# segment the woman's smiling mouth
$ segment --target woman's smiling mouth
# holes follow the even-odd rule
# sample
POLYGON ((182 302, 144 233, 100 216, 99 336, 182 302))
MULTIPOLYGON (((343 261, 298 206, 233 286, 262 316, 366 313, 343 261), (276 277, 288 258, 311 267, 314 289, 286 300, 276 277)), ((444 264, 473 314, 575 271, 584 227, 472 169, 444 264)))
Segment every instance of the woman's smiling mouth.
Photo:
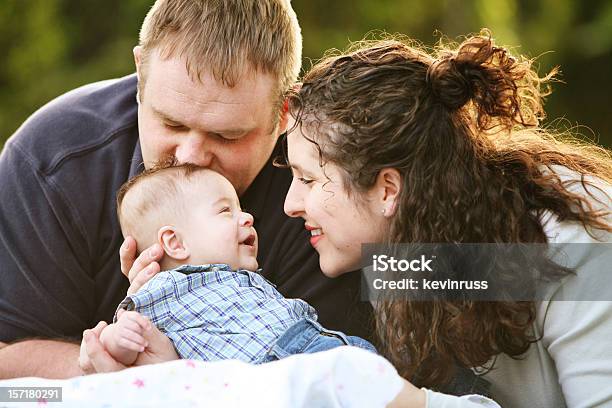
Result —
POLYGON ((315 247, 319 240, 323 238, 323 233, 321 228, 317 228, 310 226, 306 224, 305 227, 310 233, 311 235, 310 242, 313 247, 315 247))

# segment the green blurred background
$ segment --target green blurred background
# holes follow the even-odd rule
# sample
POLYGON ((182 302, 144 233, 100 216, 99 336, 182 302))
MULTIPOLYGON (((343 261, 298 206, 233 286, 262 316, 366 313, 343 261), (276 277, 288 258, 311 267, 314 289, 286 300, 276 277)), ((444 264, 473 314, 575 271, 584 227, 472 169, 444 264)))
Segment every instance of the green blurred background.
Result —
MULTIPOLYGON (((293 0, 293 6, 300 20, 304 37, 304 67, 308 68, 327 48, 344 48, 349 40, 358 40, 373 29, 404 33, 431 46, 440 38, 437 31, 453 39, 484 27, 490 28, 498 44, 514 47, 515 52, 532 57, 539 56, 538 63, 541 75, 556 65, 561 65, 563 83, 556 83, 547 104, 548 122, 564 128, 574 128, 584 136, 612 148, 611 100, 612 79, 612 0, 606 0, 380 0, 293 0)), ((136 44, 139 27, 153 0, 0 0, 0 49, 4 56, 0 65, 0 146, 33 111, 59 94, 85 83, 124 75, 133 72, 132 47, 136 44)))

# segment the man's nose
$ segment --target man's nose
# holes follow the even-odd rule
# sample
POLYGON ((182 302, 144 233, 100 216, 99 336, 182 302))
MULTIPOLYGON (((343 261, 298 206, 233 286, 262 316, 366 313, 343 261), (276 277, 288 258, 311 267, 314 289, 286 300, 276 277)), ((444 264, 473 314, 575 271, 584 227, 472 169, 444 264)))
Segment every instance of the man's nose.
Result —
POLYGON ((175 156, 179 163, 191 163, 203 167, 210 167, 212 163, 214 155, 210 150, 203 138, 198 135, 188 135, 185 139, 181 141, 175 152, 175 156))
POLYGON ((242 212, 240 218, 240 225, 243 227, 249 227, 253 226, 254 222, 254 218, 250 213, 242 212))
POLYGON ((284 204, 284 212, 290 217, 300 217, 304 212, 303 200, 298 190, 299 188, 296 183, 295 178, 291 184, 286 196, 284 204))

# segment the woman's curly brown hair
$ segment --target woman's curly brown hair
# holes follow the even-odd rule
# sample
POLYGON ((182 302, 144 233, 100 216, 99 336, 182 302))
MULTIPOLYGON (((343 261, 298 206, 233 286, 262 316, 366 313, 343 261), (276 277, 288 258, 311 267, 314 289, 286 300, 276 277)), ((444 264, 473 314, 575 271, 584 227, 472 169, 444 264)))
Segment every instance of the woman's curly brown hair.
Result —
MULTIPOLYGON (((430 53, 408 42, 391 39, 358 43, 345 53, 324 58, 305 75, 302 86, 289 97, 290 112, 317 146, 322 164, 330 161, 344 170, 343 182, 347 191, 365 192, 372 186, 383 168, 396 168, 402 176, 402 188, 398 207, 387 242, 438 243, 547 243, 541 220, 545 212, 553 212, 562 221, 578 221, 588 229, 612 230, 606 219, 610 212, 593 205, 594 200, 605 205, 600 199, 571 191, 570 185, 578 183, 590 194, 597 186, 590 181, 612 182, 611 155, 605 149, 582 142, 572 136, 542 129, 539 125, 544 116, 542 98, 549 93, 547 85, 555 71, 541 79, 532 68, 532 61, 511 56, 507 49, 496 46, 486 30, 454 46, 439 46, 430 53), (577 180, 562 180, 554 169, 561 165, 577 175, 577 180)), ((499 353, 519 358, 536 339, 529 331, 536 315, 534 302, 503 302, 395 301, 382 303, 377 310, 378 333, 386 355, 404 376, 419 385, 437 388, 450 380, 455 366, 481 367, 499 353)))

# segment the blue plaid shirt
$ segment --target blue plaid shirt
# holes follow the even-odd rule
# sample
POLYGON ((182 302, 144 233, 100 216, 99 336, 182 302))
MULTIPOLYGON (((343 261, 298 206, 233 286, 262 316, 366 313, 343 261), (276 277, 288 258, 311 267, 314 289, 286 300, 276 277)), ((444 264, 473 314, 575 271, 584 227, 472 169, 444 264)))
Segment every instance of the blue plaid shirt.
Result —
POLYGON ((304 318, 317 319, 316 311, 302 299, 285 299, 271 283, 259 274, 245 270, 234 271, 226 264, 210 264, 198 266, 185 265, 170 271, 160 272, 139 290, 122 301, 118 309, 135 310, 146 316, 166 335, 171 339, 180 357, 210 361, 228 359, 237 359, 247 362, 259 362, 282 334, 290 327, 304 318))

